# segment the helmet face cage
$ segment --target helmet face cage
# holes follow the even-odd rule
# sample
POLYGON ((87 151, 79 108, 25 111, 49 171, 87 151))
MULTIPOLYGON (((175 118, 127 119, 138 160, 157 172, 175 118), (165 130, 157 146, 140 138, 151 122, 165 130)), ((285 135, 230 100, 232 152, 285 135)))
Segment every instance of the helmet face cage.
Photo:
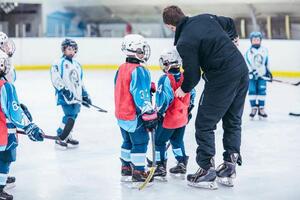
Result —
POLYGON ((0 58, 0 76, 3 76, 7 74, 9 68, 7 67, 8 63, 6 58, 0 58))
POLYGON ((70 39, 66 39, 62 42, 61 47, 63 54, 64 52, 67 47, 72 47, 75 51, 75 55, 78 51, 78 46, 76 42, 74 40, 70 39))
POLYGON ((10 39, 8 39, 5 43, 1 45, 1 49, 10 57, 13 55, 16 49, 15 47, 15 43, 10 39))

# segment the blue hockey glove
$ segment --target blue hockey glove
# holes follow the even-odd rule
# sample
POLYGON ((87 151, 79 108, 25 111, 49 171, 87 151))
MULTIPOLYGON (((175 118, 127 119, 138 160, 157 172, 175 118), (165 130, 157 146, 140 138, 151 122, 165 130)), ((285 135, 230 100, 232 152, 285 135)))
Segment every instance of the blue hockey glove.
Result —
POLYGON ((73 93, 69 90, 65 88, 64 88, 61 90, 60 91, 65 98, 69 101, 71 101, 75 98, 74 97, 73 93))
POLYGON ((254 70, 250 72, 249 75, 249 79, 256 79, 258 75, 258 74, 257 70, 254 70))
POLYGON ((24 113, 27 117, 30 122, 32 122, 33 119, 31 114, 28 109, 26 105, 25 107, 25 105, 21 103, 20 106, 22 109, 24 113))
POLYGON ((44 140, 43 135, 43 131, 36 125, 37 124, 31 123, 25 127, 24 130, 28 137, 33 141, 42 141, 44 140))
POLYGON ((154 110, 146 112, 142 115, 142 119, 145 127, 148 131, 151 131, 157 127, 158 121, 158 116, 156 111, 154 110))
POLYGON ((92 102, 89 96, 83 96, 82 99, 82 105, 88 107, 89 109, 90 105, 91 103, 92 105, 92 102))

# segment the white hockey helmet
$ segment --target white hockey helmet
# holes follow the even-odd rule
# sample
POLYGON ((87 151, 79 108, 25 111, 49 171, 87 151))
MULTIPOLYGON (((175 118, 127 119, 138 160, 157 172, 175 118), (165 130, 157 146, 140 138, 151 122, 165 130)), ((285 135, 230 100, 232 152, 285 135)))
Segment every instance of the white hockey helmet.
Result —
POLYGON ((0 57, 0 77, 2 77, 6 75, 9 70, 8 66, 8 62, 7 58, 3 57, 0 57))
POLYGON ((126 56, 130 57, 134 57, 143 62, 144 62, 148 61, 151 53, 150 47, 146 41, 144 37, 138 34, 130 34, 125 36, 123 41, 121 50, 124 52, 126 56))
POLYGON ((4 32, 0 32, 0 49, 1 49, 10 57, 14 54, 15 50, 15 45, 13 41, 9 39, 7 35, 4 32))
POLYGON ((165 49, 161 54, 160 58, 159 59, 159 63, 162 70, 166 73, 172 68, 180 68, 182 64, 182 60, 175 46, 171 48, 165 49))

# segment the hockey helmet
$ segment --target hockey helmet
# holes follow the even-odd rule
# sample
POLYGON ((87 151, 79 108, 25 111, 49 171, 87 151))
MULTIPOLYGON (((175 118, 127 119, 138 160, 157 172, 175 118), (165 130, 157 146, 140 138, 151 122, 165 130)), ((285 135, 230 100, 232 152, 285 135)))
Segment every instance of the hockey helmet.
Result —
POLYGON ((14 54, 15 50, 15 45, 13 41, 9 39, 7 35, 3 32, 0 32, 0 49, 2 50, 10 57, 14 54))
POLYGON ((75 49, 75 53, 79 52, 78 51, 78 46, 76 42, 74 40, 66 38, 65 41, 64 39, 61 45, 61 49, 63 53, 67 47, 73 47, 75 49))
POLYGON ((160 68, 166 73, 172 68, 180 68, 180 67, 182 64, 182 60, 175 46, 171 48, 165 49, 161 54, 160 58, 159 59, 160 68))
POLYGON ((144 37, 138 34, 130 34, 125 36, 123 41, 121 50, 125 53, 126 56, 130 57, 134 57, 143 62, 147 62, 149 60, 151 52, 149 44, 146 41, 144 37))
POLYGON ((262 36, 263 37, 261 32, 251 32, 250 36, 250 40, 251 42, 253 38, 260 38, 258 39, 262 40, 262 36))

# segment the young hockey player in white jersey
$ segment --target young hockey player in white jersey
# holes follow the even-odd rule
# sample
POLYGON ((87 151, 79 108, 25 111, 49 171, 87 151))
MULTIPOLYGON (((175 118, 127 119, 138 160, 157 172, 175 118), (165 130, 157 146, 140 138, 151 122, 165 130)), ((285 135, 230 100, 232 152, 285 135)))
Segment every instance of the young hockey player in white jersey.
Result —
POLYGON ((38 126, 31 122, 32 120, 31 115, 25 106, 19 103, 19 102, 15 88, 13 84, 9 82, 7 82, 5 77, 7 72, 9 71, 8 66, 8 57, 0 57, 0 122, 0 200, 12 200, 13 196, 5 192, 4 189, 7 189, 9 179, 8 175, 10 168, 12 162, 16 161, 16 148, 18 145, 17 133, 17 129, 23 129, 30 139, 34 141, 43 141, 43 132, 38 126))
POLYGON ((249 94, 250 104, 252 109, 250 115, 251 118, 254 118, 258 110, 259 117, 264 118, 268 117, 265 111, 265 98, 266 94, 267 80, 272 81, 272 77, 273 78, 268 66, 269 62, 268 55, 268 51, 265 47, 261 46, 262 38, 262 34, 259 32, 252 32, 250 35, 251 46, 248 50, 245 55, 245 59, 249 69, 249 94))
POLYGON ((191 117, 191 111, 194 106, 195 90, 193 89, 189 94, 182 98, 175 97, 174 93, 178 87, 180 87, 184 79, 183 75, 180 71, 181 63, 181 59, 175 47, 166 50, 162 53, 159 60, 161 68, 165 74, 160 77, 156 94, 156 105, 158 110, 159 120, 158 126, 155 137, 156 161, 157 167, 154 176, 158 179, 165 181, 167 173, 166 169, 167 161, 166 143, 169 141, 172 146, 173 152, 177 161, 177 165, 169 170, 170 174, 177 177, 185 178, 187 164, 188 162, 188 157, 185 152, 184 139, 183 141, 186 126, 191 117))
MULTIPOLYGON (((59 60, 52 65, 51 70, 51 77, 52 83, 55 89, 55 93, 57 98, 57 105, 60 105, 63 111, 64 115, 62 119, 62 125, 58 128, 57 133, 59 136, 63 131, 65 129, 72 130, 75 121, 80 111, 81 104, 87 107, 91 104, 91 100, 85 88, 82 80, 83 76, 82 66, 74 59, 74 57, 78 51, 78 45, 74 40, 70 39, 66 39, 61 43, 61 48, 63 55, 59 60)), ((56 146, 62 149, 66 149, 69 147, 75 147, 79 145, 79 141, 72 138, 70 133, 70 136, 64 141, 56 140, 56 146)))
POLYGON ((16 74, 13 64, 12 66, 12 62, 11 58, 13 55, 15 51, 15 45, 13 41, 9 39, 7 35, 5 33, 1 32, 0 33, 0 57, 5 58, 7 58, 7 72, 4 78, 5 78, 6 81, 13 83, 16 79, 16 74))

